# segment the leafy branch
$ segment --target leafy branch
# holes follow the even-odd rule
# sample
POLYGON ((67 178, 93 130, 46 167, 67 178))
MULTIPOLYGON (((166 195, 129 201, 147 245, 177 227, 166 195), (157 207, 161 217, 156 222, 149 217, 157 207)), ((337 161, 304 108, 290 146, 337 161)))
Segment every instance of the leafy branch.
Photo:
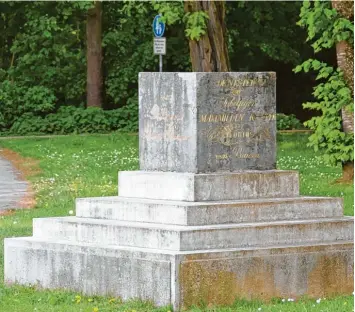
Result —
MULTIPOLYGON (((302 107, 322 112, 320 116, 316 116, 305 122, 305 125, 315 131, 309 138, 309 146, 313 147, 316 151, 320 150, 323 154, 323 159, 329 164, 334 165, 354 160, 353 133, 345 133, 342 128, 342 122, 341 111, 353 111, 354 107, 351 90, 344 77, 344 73, 339 69, 335 69, 327 64, 315 59, 310 59, 295 67, 294 72, 308 72, 312 70, 319 72, 315 80, 321 81, 314 89, 313 95, 317 101, 304 103, 302 107)), ((316 1, 312 3, 309 1, 304 1, 301 9, 299 25, 307 29, 308 36, 307 41, 313 41, 312 47, 316 53, 324 49, 333 47, 337 42, 346 41, 353 45, 353 23, 349 20, 340 16, 336 10, 331 8, 329 2, 324 2, 316 1)))

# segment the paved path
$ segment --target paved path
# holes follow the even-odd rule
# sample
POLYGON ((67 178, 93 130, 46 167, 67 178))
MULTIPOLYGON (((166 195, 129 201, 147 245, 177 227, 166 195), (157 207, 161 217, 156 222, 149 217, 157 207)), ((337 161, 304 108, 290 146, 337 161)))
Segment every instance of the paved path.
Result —
POLYGON ((19 177, 17 170, 13 167, 11 163, 5 159, 0 157, 0 212, 4 210, 14 208, 18 208, 17 203, 22 199, 26 192, 28 185, 27 181, 22 181, 19 177))

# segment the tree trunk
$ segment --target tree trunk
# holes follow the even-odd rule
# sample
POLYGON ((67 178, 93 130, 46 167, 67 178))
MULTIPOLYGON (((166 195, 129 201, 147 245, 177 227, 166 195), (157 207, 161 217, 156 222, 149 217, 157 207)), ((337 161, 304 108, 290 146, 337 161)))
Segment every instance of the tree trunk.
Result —
MULTIPOLYGON (((353 92, 353 75, 352 70, 347 69, 349 62, 353 64, 353 57, 349 58, 347 50, 351 47, 346 41, 342 41, 337 43, 336 47, 337 61, 338 66, 344 73, 345 79, 353 92)), ((354 118, 353 112, 349 112, 344 108, 342 108, 342 121, 343 131, 347 133, 354 131, 354 122, 353 118, 354 118)))
POLYGON ((102 28, 102 3, 99 1, 95 1, 94 7, 88 10, 86 30, 87 42, 87 107, 102 107, 102 90, 103 86, 102 67, 102 46, 101 42, 102 28))
POLYGON ((184 7, 186 12, 205 11, 209 16, 206 32, 198 41, 189 39, 190 55, 192 66, 192 70, 196 72, 226 72, 230 71, 230 66, 226 38, 225 13, 225 1, 185 1, 184 7))
MULTIPOLYGON (((352 96, 354 89, 353 81, 354 67, 354 52, 353 48, 349 43, 345 41, 341 41, 336 44, 337 63, 339 68, 343 71, 345 79, 352 91, 352 96)), ((332 0, 332 7, 335 8, 340 15, 351 20, 353 19, 354 1, 336 1, 332 0)), ((341 114, 342 118, 342 128, 345 133, 354 133, 354 113, 342 108, 341 114)), ((352 181, 354 178, 354 162, 343 163, 343 181, 352 181)))

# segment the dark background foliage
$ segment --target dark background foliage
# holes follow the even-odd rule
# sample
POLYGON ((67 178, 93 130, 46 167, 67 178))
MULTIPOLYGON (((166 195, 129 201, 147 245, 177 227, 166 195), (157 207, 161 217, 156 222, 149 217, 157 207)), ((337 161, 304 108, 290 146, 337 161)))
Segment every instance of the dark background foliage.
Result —
MULTIPOLYGON (((142 71, 158 71, 158 59, 152 52, 153 37, 151 26, 153 18, 157 13, 155 5, 149 2, 143 2, 131 4, 126 2, 103 2, 103 31, 102 35, 103 55, 104 92, 103 111, 95 110, 85 111, 86 103, 86 13, 92 2, 0 2, 0 131, 22 134, 36 132, 46 133, 101 132, 121 129, 133 131, 137 129, 137 113, 138 73, 142 71)), ((311 100, 312 89, 315 84, 315 77, 311 75, 296 75, 292 70, 298 63, 313 56, 313 51, 305 41, 307 37, 306 31, 297 25, 302 2, 248 2, 227 2, 227 23, 229 51, 232 71, 277 71, 277 109, 278 113, 293 114, 302 121, 309 119, 315 113, 302 109, 302 103, 311 100)), ((164 71, 190 71, 189 49, 184 22, 180 19, 168 26, 166 32, 168 50, 164 62, 164 71)), ((330 49, 318 57, 331 64, 335 63, 334 50, 330 49)), ((176 16, 183 11, 182 4, 173 4, 176 16)))

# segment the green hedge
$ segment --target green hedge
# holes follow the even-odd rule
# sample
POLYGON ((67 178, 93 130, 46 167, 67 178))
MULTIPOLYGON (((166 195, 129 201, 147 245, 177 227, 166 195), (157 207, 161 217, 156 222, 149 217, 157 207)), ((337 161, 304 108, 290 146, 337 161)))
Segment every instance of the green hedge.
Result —
MULTIPOLYGON (((10 129, 3 129, 0 135, 18 135, 41 134, 61 134, 84 133, 106 133, 119 130, 134 132, 138 131, 138 107, 137 103, 132 103, 115 110, 104 110, 92 107, 87 109, 70 106, 60 107, 56 113, 51 113, 42 117, 31 112, 25 112, 14 121, 10 129)), ((277 130, 304 129, 301 122, 293 115, 277 114, 277 130)))
POLYGON ((297 119, 295 115, 292 114, 288 115, 283 114, 279 113, 281 114, 277 114, 277 130, 287 130, 300 129, 304 129, 304 128, 301 122, 297 119))
POLYGON ((131 131, 138 131, 138 109, 137 105, 128 105, 119 109, 106 111, 99 108, 78 108, 70 106, 64 107, 60 107, 56 113, 49 114, 43 117, 29 113, 25 113, 14 122, 7 134, 15 134, 19 135, 34 134, 60 134, 83 133, 105 133, 118 130, 131 131))

